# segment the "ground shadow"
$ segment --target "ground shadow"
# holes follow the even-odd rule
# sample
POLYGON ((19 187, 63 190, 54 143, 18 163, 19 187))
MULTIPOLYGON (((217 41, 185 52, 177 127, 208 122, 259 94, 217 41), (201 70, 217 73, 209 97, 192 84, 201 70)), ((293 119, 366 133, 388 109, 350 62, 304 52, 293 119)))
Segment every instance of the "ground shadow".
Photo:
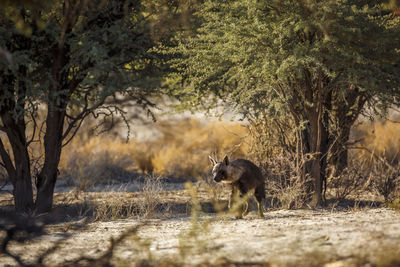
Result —
MULTIPOLYGON (((89 221, 95 221, 96 217, 95 210, 100 207, 100 203, 89 203, 83 201, 79 202, 66 204, 55 204, 51 212, 35 216, 34 219, 38 219, 46 224, 55 224, 78 221, 85 219, 89 221)), ((170 218, 175 216, 179 217, 186 216, 190 216, 193 207, 191 202, 183 202, 169 201, 156 204, 154 208, 152 216, 159 218, 162 217, 170 218)), ((342 210, 358 208, 377 208, 382 207, 383 203, 379 201, 374 201, 364 200, 358 201, 350 199, 337 199, 333 198, 327 200, 326 205, 323 209, 331 210, 342 210)), ((106 219, 107 220, 135 218, 141 218, 143 212, 138 204, 132 202, 118 206, 119 217, 106 219)), ((204 201, 200 202, 200 211, 204 213, 213 214, 221 212, 228 212, 228 201, 220 200, 217 205, 211 201, 204 201)), ((14 212, 14 207, 10 205, 0 207, 0 218, 21 216, 14 212)), ((281 209, 278 199, 269 198, 266 202, 266 211, 281 209)), ((256 205, 250 200, 250 211, 256 210, 256 205)), ((30 218, 25 213, 24 218, 30 218)))
POLYGON ((331 199, 327 199, 326 204, 326 208, 331 209, 335 209, 342 210, 346 209, 363 208, 378 208, 382 207, 383 203, 384 202, 378 201, 363 200, 345 199, 341 199, 333 198, 331 199))

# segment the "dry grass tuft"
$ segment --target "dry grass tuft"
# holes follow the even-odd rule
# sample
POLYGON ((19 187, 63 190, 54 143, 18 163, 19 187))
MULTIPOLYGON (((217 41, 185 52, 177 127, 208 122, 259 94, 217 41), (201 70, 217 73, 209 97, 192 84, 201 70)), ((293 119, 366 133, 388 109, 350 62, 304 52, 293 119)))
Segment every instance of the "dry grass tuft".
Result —
POLYGON ((108 221, 131 217, 146 218, 156 218, 159 214, 159 210, 162 200, 160 194, 164 189, 161 181, 161 177, 157 177, 152 175, 145 176, 143 184, 137 198, 127 199, 125 194, 109 194, 106 200, 92 204, 94 207, 94 216, 97 221, 108 221))
POLYGON ((206 176, 202 176, 197 184, 199 189, 200 187, 204 193, 205 193, 207 198, 210 199, 213 207, 216 212, 219 213, 223 212, 227 206, 227 202, 226 200, 227 196, 229 193, 229 188, 225 185, 220 183, 216 183, 209 178, 211 177, 206 176))
POLYGON ((367 251, 361 254, 356 255, 355 266, 370 266, 385 267, 400 266, 400 256, 399 258, 400 245, 397 243, 390 244, 392 245, 386 244, 381 246, 373 251, 367 251))
POLYGON ((128 202, 121 196, 112 194, 114 195, 110 195, 108 199, 99 203, 93 203, 94 209, 93 215, 96 221, 111 221, 126 218, 133 217, 138 214, 138 209, 134 202, 128 202))
POLYGON ((145 181, 141 193, 141 197, 138 201, 139 215, 146 218, 152 217, 156 214, 157 210, 157 206, 161 203, 161 199, 160 192, 163 191, 163 186, 161 180, 160 182, 161 177, 159 176, 149 175, 145 177, 145 181))

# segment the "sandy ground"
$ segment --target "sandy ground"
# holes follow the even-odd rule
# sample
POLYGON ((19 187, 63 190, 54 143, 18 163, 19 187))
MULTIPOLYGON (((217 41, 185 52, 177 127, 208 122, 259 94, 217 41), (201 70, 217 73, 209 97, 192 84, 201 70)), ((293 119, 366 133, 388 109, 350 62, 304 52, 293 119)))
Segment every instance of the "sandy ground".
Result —
MULTIPOLYGON (((47 250, 57 244, 58 248, 43 259, 46 266, 55 266, 84 257, 98 257, 105 253, 113 240, 136 226, 141 225, 136 233, 131 234, 115 248, 112 262, 117 266, 135 266, 142 260, 150 261, 155 265, 167 260, 174 263, 182 263, 187 266, 205 263, 228 266, 235 265, 259 265, 270 263, 280 266, 357 266, 400 266, 400 213, 388 208, 379 207, 309 210, 271 210, 264 213, 265 218, 258 219, 254 210, 243 219, 235 219, 227 213, 216 214, 212 209, 210 195, 198 188, 198 197, 202 205, 202 211, 196 220, 190 214, 190 194, 178 184, 157 193, 156 198, 170 208, 149 219, 135 217, 109 221, 94 221, 93 216, 81 204, 73 206, 82 200, 82 196, 74 201, 72 193, 63 193, 62 189, 55 196, 55 201, 59 206, 54 209, 54 217, 64 213, 64 219, 46 226, 46 234, 23 244, 12 243, 10 247, 11 252, 22 256, 23 262, 32 263, 47 250), (72 211, 71 215, 66 214, 72 211)), ((83 199, 87 201, 126 203, 143 199, 143 193, 137 192, 87 192, 83 194, 83 199)), ((0 253, 0 266, 18 266, 14 260, 0 253)), ((10 204, 10 195, 0 194, 0 203, 3 207, 10 204)), ((226 199, 226 191, 221 190, 218 196, 226 199)))
MULTIPOLYGON (((84 256, 92 257, 101 255, 108 247, 112 237, 116 238, 123 232, 140 223, 144 223, 137 233, 116 247, 113 263, 132 263, 141 258, 160 260, 170 259, 191 265, 203 262, 217 263, 223 260, 252 263, 271 262, 280 265, 291 263, 308 265, 310 261, 329 262, 335 266, 348 266, 363 259, 373 262, 382 261, 381 256, 389 249, 398 249, 400 244, 400 214, 385 208, 367 208, 362 210, 342 211, 281 210, 266 212, 264 219, 258 219, 253 212, 244 219, 236 220, 227 215, 222 216, 203 214, 196 224, 188 217, 147 220, 127 219, 108 222, 93 222, 86 225, 84 229, 74 227, 83 222, 70 222, 48 226, 48 234, 23 245, 13 244, 12 249, 13 253, 24 254, 23 260, 31 261, 59 240, 63 240, 58 250, 45 258, 45 263, 52 266, 84 256), (198 229, 192 233, 190 229, 198 229), (67 233, 70 237, 65 239, 67 233)), ((0 256, 1 266, 15 265, 12 259, 0 256)), ((393 254, 400 257, 399 250, 393 254)))

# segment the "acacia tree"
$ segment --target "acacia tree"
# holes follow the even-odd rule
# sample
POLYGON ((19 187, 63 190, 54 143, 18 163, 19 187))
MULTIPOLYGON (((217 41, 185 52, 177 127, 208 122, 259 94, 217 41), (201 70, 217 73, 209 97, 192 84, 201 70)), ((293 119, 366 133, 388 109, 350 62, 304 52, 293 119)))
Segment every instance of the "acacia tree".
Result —
POLYGON ((349 138, 350 128, 368 103, 375 104, 379 99, 383 99, 388 103, 395 103, 400 83, 399 48, 399 18, 378 6, 369 5, 368 1, 345 0, 337 1, 295 1, 291 0, 277 1, 238 0, 233 1, 207 1, 201 6, 196 14, 203 23, 189 39, 184 35, 179 41, 178 48, 172 50, 184 58, 173 61, 177 71, 168 80, 175 86, 180 85, 184 88, 179 92, 180 96, 195 104, 210 104, 209 94, 213 94, 230 103, 236 104, 241 112, 254 115, 261 111, 274 116, 285 113, 290 115, 298 127, 299 145, 298 152, 308 156, 309 161, 305 166, 305 171, 312 179, 312 184, 308 190, 314 207, 323 204, 322 187, 326 180, 327 158, 336 166, 345 164, 347 152, 343 147, 349 138))
POLYGON ((151 49, 154 45, 150 27, 152 14, 146 10, 145 2, 132 0, 104 1, 67 0, 51 2, 49 9, 28 9, 24 4, 13 6, 30 32, 21 32, 6 15, 7 8, 0 9, 0 45, 11 57, 0 57, 0 116, 1 120, 0 151, 2 165, 5 169, 13 186, 13 193, 16 211, 20 211, 41 213, 50 211, 53 201, 53 194, 58 172, 58 166, 62 149, 73 137, 86 117, 91 114, 97 117, 112 116, 123 111, 113 101, 118 95, 129 99, 144 108, 152 104, 147 98, 156 92, 157 79, 152 78, 162 69, 161 56, 151 49), (44 154, 41 167, 33 178, 29 149, 33 142, 41 142, 44 147, 44 154), (45 113, 45 119, 40 124, 38 112, 45 113), (33 185, 37 188, 36 201, 33 200, 33 185), (36 179, 36 184, 32 185, 32 178, 36 179), (11 148, 9 152, 7 142, 11 148))

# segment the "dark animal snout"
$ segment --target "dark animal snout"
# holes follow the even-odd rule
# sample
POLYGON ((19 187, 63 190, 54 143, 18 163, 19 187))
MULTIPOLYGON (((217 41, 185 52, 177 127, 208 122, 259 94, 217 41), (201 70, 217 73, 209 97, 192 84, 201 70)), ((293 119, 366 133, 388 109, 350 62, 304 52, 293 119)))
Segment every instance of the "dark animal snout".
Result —
POLYGON ((222 178, 222 175, 218 174, 212 179, 216 182, 221 182, 222 178))

